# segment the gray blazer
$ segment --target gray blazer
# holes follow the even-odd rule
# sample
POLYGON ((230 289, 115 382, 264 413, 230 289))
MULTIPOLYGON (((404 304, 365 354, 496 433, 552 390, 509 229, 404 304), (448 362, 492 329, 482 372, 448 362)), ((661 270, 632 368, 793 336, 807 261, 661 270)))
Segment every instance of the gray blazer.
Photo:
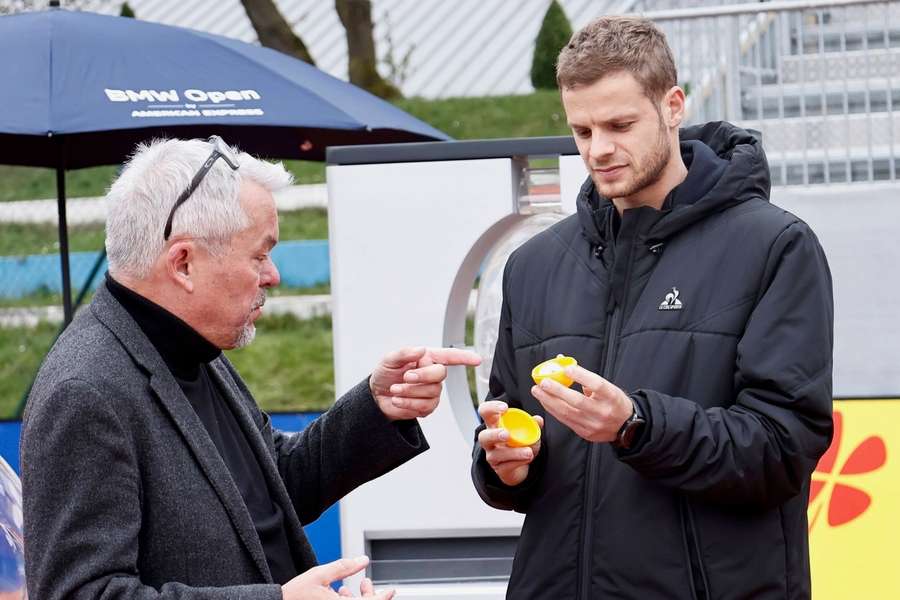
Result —
MULTIPOLYGON (((42 366, 24 414, 21 447, 26 575, 29 597, 34 600, 143 599, 281 599, 280 586, 272 582, 263 549, 244 501, 209 435, 156 350, 124 308, 101 285, 88 310, 82 311, 53 347, 42 366)), ((226 357, 211 362, 211 369, 257 457, 273 498, 283 510, 294 563, 300 573, 317 563, 301 527, 355 487, 386 472, 428 448, 417 423, 390 424, 377 407, 364 380, 304 431, 291 437, 274 429, 226 357)))

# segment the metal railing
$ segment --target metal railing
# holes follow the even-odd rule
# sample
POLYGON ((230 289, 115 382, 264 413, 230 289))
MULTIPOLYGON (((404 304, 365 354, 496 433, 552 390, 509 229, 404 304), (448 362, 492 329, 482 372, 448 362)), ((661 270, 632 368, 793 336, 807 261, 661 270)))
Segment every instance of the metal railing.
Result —
MULTIPOLYGON (((863 0, 782 1, 775 2, 731 4, 707 8, 683 8, 639 13, 655 22, 666 32, 679 70, 679 82, 688 94, 688 123, 724 119, 761 132, 775 184, 848 183, 897 179, 898 145, 900 138, 900 90, 900 2, 863 0)), ((660 3, 638 2, 651 8, 660 3)))

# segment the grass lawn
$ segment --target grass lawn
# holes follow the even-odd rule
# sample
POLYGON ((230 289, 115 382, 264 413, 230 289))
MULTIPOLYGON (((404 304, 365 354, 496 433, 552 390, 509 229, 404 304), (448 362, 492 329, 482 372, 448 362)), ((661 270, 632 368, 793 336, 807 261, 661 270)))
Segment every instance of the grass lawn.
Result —
POLYGON ((234 364, 263 410, 271 412, 323 411, 334 402, 334 385, 331 319, 326 317, 302 321, 292 316, 274 316, 268 315, 257 322, 257 336, 253 343, 244 348, 226 352, 227 356, 234 364))
MULTIPOLYGON (((58 229, 55 224, 34 224, 0 223, 0 256, 13 256, 47 254, 59 253, 58 229)), ((96 225, 86 225, 68 226, 69 241, 70 252, 87 251, 97 251, 102 249, 104 244, 104 227, 101 223, 96 225)))
MULTIPOLYGON (((36 293, 17 298, 6 298, 0 297, 0 309, 4 308, 56 306, 62 306, 62 295, 44 288, 36 293)), ((324 295, 330 294, 330 283, 325 283, 307 287, 292 287, 280 286, 269 290, 269 296, 324 295)), ((93 296, 93 292, 88 292, 81 305, 89 304, 93 296)), ((80 289, 74 288, 72 294, 73 304, 77 298, 80 289)))
POLYGON ((396 102, 397 106, 456 139, 479 139, 571 135, 567 126, 558 91, 539 91, 527 95, 489 97, 485 98, 454 98, 438 100, 425 100, 418 98, 404 99, 396 102))
MULTIPOLYGON (((0 297, 0 308, 33 307, 58 306, 62 307, 62 295, 43 287, 38 292, 20 297, 0 297)), ((72 293, 72 301, 74 305, 79 293, 79 288, 73 288, 72 293)), ((94 293, 89 292, 83 301, 83 305, 89 303, 94 293)))
POLYGON ((55 339, 58 329, 58 325, 43 323, 35 328, 0 328, 0 418, 10 418, 19 417, 16 413, 25 392, 28 388, 37 369, 55 339))
POLYGON ((323 240, 328 238, 328 221, 327 210, 323 208, 310 208, 279 213, 279 241, 296 240, 323 240))
MULTIPOLYGON (((54 170, 42 168, 0 165, 0 201, 47 199, 57 198, 56 175, 54 170)), ((119 166, 113 165, 66 171, 66 193, 68 198, 103 196, 117 175, 119 166)), ((294 176, 297 183, 324 183, 324 167, 321 163, 306 161, 284 161, 286 167, 294 176)))
MULTIPOLYGON (((59 249, 57 225, 0 223, 0 256, 14 256, 57 253, 59 249)), ((301 240, 328 239, 327 210, 319 208, 311 208, 279 213, 280 240, 301 240)), ((69 226, 69 244, 71 252, 102 250, 104 243, 104 226, 101 224, 69 226)))
MULTIPOLYGON (((319 318, 303 321, 290 316, 270 316, 258 320, 257 337, 249 347, 225 353, 241 374, 260 405, 265 411, 278 412, 324 411, 334 402, 331 318, 319 318)), ((58 329, 57 325, 43 323, 35 328, 0 328, 0 418, 14 418, 23 396, 30 385, 40 363, 54 341, 58 329)))

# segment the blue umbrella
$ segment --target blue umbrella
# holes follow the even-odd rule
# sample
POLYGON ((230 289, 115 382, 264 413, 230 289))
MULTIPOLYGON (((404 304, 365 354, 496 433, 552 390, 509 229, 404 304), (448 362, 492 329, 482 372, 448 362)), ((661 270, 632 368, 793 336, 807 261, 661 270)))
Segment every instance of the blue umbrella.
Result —
POLYGON ((268 157, 324 160, 326 146, 405 141, 446 140, 445 134, 361 89, 332 77, 304 62, 275 51, 220 36, 128 18, 61 10, 53 10, 0 17, 0 55, 8 57, 0 66, 0 163, 36 166, 76 168, 122 162, 140 140, 160 134, 203 137, 216 132, 251 153, 268 157))
POLYGON ((310 65, 270 49, 211 34, 127 18, 54 9, 0 17, 0 55, 8 58, 0 64, 0 162, 57 169, 64 304, 68 323, 71 314, 65 222, 64 170, 123 162, 139 142, 156 136, 179 137, 205 137, 216 133, 250 153, 263 157, 324 160, 326 146, 449 139, 447 135, 359 88, 332 77, 310 65))

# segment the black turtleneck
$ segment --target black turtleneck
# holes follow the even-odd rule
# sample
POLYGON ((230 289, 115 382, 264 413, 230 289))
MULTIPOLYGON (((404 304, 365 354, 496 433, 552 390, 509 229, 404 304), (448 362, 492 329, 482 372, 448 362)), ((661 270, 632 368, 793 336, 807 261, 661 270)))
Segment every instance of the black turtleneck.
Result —
POLYGON ((159 353, 202 422, 219 452, 244 500, 262 544, 273 579, 276 583, 283 584, 297 575, 286 534, 282 509, 272 499, 260 466, 237 420, 210 371, 209 362, 220 356, 221 351, 175 315, 119 283, 107 274, 106 287, 136 322, 159 353))

